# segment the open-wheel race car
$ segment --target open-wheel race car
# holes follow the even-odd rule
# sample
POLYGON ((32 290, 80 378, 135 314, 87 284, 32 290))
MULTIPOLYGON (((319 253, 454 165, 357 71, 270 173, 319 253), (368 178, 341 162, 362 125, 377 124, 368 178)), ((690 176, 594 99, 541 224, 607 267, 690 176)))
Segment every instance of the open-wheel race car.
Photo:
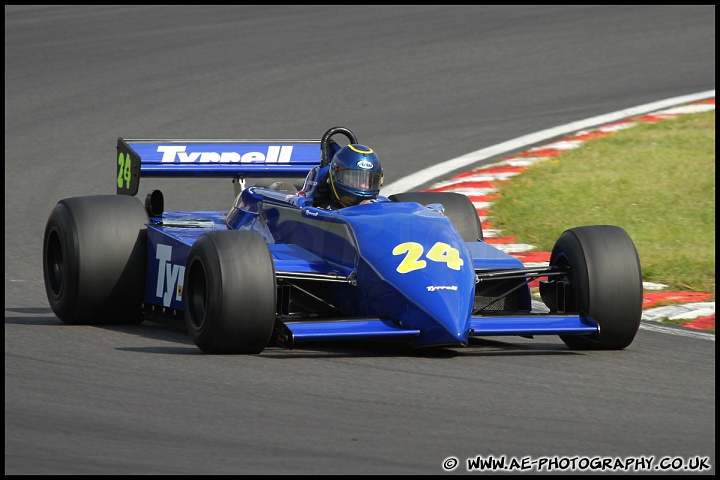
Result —
POLYGON ((548 266, 530 267, 483 240, 483 230, 475 207, 467 197, 458 193, 417 191, 377 197, 375 202, 336 209, 319 208, 314 201, 318 183, 310 173, 325 168, 344 142, 357 143, 356 135, 345 127, 332 127, 318 140, 117 140, 117 194, 60 199, 48 217, 44 236, 43 269, 48 302, 59 319, 66 324, 130 324, 159 316, 181 320, 201 352, 220 354, 257 354, 269 346, 293 347, 309 341, 393 340, 419 347, 465 347, 471 337, 558 335, 570 349, 622 349, 631 344, 640 325, 643 287, 640 262, 634 243, 623 228, 604 224, 567 229, 556 241, 548 266), (162 191, 150 190, 143 203, 136 197, 141 177, 226 177, 234 182, 237 197, 228 211, 166 211, 162 191), (537 280, 544 309, 533 308, 530 283, 537 280), (288 180, 308 177, 301 188, 288 180))

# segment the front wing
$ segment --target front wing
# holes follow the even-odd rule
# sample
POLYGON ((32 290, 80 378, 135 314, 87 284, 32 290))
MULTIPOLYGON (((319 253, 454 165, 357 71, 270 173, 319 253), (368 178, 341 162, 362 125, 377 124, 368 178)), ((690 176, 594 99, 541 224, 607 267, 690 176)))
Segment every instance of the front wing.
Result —
MULTIPOLYGON (((422 331, 413 329, 406 329, 398 325, 394 321, 380 318, 367 318, 355 319, 340 318, 332 319, 276 322, 274 341, 279 345, 290 349, 299 343, 332 340, 367 340, 409 338, 421 336, 422 331)), ((519 316, 507 316, 471 317, 466 337, 505 336, 515 336, 530 337, 538 335, 588 335, 598 333, 598 324, 590 318, 577 315, 557 315, 538 313, 519 316)))

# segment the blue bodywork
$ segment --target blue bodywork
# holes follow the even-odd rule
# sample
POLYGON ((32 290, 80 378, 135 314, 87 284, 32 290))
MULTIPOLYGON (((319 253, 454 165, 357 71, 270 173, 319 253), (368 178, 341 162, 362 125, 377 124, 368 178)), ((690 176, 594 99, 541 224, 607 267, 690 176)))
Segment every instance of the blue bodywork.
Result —
MULTIPOLYGON (((381 196, 378 202, 333 211, 312 207, 312 191, 293 192, 255 186, 243 189, 229 211, 163 211, 161 215, 151 215, 147 228, 148 259, 145 306, 177 312, 183 310, 183 277, 190 248, 201 235, 212 230, 250 230, 264 237, 273 260, 279 292, 300 283, 319 285, 323 304, 329 307, 322 313, 278 310, 276 323, 278 334, 274 341, 289 348, 301 341, 355 339, 404 338, 416 346, 466 346, 471 336, 597 334, 598 324, 585 316, 533 312, 528 279, 506 280, 512 286, 513 309, 478 307, 489 299, 478 291, 484 272, 523 271, 523 263, 482 240, 465 242, 439 208, 411 202, 395 202, 381 196)), ((118 193, 135 195, 140 176, 216 176, 271 177, 304 175, 317 165, 318 142, 252 142, 126 141, 119 139, 118 193)))

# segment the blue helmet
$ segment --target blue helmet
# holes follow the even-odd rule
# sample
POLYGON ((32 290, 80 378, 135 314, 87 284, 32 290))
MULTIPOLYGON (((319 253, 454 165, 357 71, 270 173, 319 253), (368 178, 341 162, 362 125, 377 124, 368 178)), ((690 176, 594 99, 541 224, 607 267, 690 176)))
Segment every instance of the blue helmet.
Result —
POLYGON ((348 144, 337 151, 330 164, 329 177, 331 190, 336 199, 344 206, 356 205, 365 200, 374 199, 378 196, 383 178, 383 171, 379 159, 372 149, 364 145, 358 144, 348 144))

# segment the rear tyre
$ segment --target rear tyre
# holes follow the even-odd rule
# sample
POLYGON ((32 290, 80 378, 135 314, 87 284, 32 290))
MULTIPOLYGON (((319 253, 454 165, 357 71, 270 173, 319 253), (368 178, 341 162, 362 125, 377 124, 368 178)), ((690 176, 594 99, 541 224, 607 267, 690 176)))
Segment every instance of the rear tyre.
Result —
POLYGON ((186 327, 194 342, 202 352, 213 354, 258 354, 268 345, 274 326, 276 303, 276 289, 274 265, 266 242, 260 235, 249 231, 213 231, 200 236, 191 248, 185 272, 183 299, 186 327))
POLYGON ((482 226, 478 215, 477 210, 469 198, 465 195, 453 192, 406 192, 392 195, 388 197, 391 201, 400 202, 414 202, 424 205, 439 203, 443 205, 445 214, 449 219, 465 242, 483 240, 483 235, 482 226))
MULTIPOLYGON (((598 225, 573 228, 563 232, 555 244, 551 254, 550 265, 569 266, 569 276, 563 280, 569 285, 565 311, 580 312, 595 320, 599 325, 599 333, 591 336, 561 335, 563 342, 572 349, 619 350, 631 344, 639 328, 642 314, 642 298, 643 290, 640 260, 634 243, 623 228, 606 225, 598 225)), ((556 305, 548 305, 553 311, 556 305)))
POLYGON ((142 304, 144 293, 146 269, 146 225, 148 218, 142 203, 136 197, 108 195, 69 198, 59 201, 52 211, 47 221, 43 241, 43 272, 47 297, 52 310, 61 321, 67 324, 129 324, 142 322, 142 304))

